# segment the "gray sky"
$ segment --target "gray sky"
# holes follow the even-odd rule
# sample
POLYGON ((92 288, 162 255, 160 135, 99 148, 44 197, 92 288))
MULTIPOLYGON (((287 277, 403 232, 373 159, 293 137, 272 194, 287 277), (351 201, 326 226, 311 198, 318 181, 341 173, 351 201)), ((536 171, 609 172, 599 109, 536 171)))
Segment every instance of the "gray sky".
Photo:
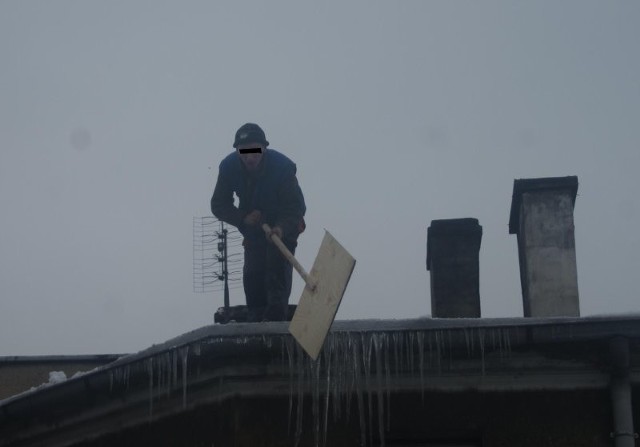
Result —
MULTIPOLYGON (((482 315, 489 317, 523 316, 515 238, 507 228, 514 178, 578 175, 580 183, 575 215, 581 314, 640 312, 636 286, 640 263, 640 175, 640 3, 636 1, 328 1, 70 1, 0 0, 0 355, 74 354, 136 351, 211 322, 214 310, 222 304, 222 295, 192 293, 192 217, 209 215, 209 201, 220 160, 231 151, 234 131, 245 122, 258 122, 272 145, 294 159, 308 206, 307 231, 301 238, 298 253, 301 263, 310 269, 326 227, 358 260, 337 318, 410 318, 430 314, 429 282, 425 264, 427 227, 433 219, 477 217, 484 231, 480 255, 482 315)), ((297 303, 303 282, 296 278, 291 303, 297 303)), ((232 304, 244 304, 242 291, 233 291, 232 304)))

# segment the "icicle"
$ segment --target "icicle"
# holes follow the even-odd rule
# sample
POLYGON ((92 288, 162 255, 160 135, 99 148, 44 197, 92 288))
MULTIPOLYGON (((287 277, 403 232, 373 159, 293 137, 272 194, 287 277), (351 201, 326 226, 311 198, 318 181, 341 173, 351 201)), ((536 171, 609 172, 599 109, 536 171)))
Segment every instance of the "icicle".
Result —
POLYGON ((361 377, 360 368, 362 359, 361 348, 357 343, 353 343, 353 359, 355 384, 357 396, 357 401, 359 414, 361 437, 361 446, 366 446, 366 424, 364 403, 362 386, 357 378, 361 377))
POLYGON ((342 398, 346 390, 345 372, 347 364, 342 361, 344 355, 343 353, 345 344, 343 335, 333 334, 331 338, 330 362, 331 364, 330 372, 331 376, 331 389, 333 413, 333 421, 336 422, 341 418, 342 412, 342 398))
POLYGON ((181 357, 182 363, 182 377, 183 399, 183 409, 186 409, 187 403, 187 383, 188 379, 187 375, 188 369, 188 360, 189 346, 181 347, 179 352, 181 357))
POLYGON ((342 403, 341 398, 341 392, 346 393, 346 384, 344 380, 344 371, 348 365, 340 360, 342 359, 344 348, 344 339, 343 335, 333 334, 330 340, 330 366, 328 374, 331 374, 332 380, 331 391, 333 402, 333 421, 336 422, 340 419, 342 403))
POLYGON ((167 397, 171 395, 173 374, 172 365, 173 365, 172 360, 171 351, 166 352, 164 357, 165 365, 165 383, 167 397))
POLYGON ((424 382, 424 332, 418 332, 417 336, 419 355, 419 366, 420 374, 421 394, 422 404, 424 404, 424 393, 425 389, 424 382))
POLYGON ((289 407, 288 428, 287 433, 291 434, 292 425, 291 423, 293 412, 293 393, 294 395, 293 377, 294 361, 293 356, 294 342, 292 337, 285 337, 284 340, 284 345, 285 345, 288 363, 289 379, 289 407))
POLYGON ((373 337, 372 334, 366 333, 361 333, 361 338, 363 354, 363 363, 365 375, 365 384, 368 397, 368 415, 369 439, 373 440, 373 395, 371 375, 371 365, 372 363, 371 358, 373 337))
MULTIPOLYGON (((341 385, 340 378, 339 337, 337 334, 332 333, 327 340, 327 355, 325 361, 327 365, 327 393, 330 397, 333 411, 332 413, 334 422, 340 417, 340 395, 341 385)), ((328 413, 325 423, 328 424, 328 413)), ((326 438, 322 443, 326 446, 326 438)))
POLYGON ((287 365, 285 364, 286 356, 285 336, 281 336, 280 339, 280 351, 281 365, 281 369, 284 371, 287 365))
POLYGON ((127 365, 124 370, 124 379, 125 389, 127 390, 129 389, 130 371, 130 367, 131 366, 127 365))
POLYGON ((472 335, 470 339, 471 345, 471 350, 472 354, 475 353, 475 334, 473 334, 477 331, 474 329, 472 329, 472 335))
POLYGON ((156 381, 155 385, 157 390, 157 397, 161 396, 163 384, 162 379, 163 379, 162 374, 162 355, 156 355, 153 362, 154 368, 154 373, 156 377, 155 381, 156 381))
POLYGON ((436 331, 435 334, 436 354, 436 358, 438 374, 442 373, 441 361, 442 355, 442 339, 441 341, 442 336, 441 331, 436 331))
POLYGON ((398 336, 397 332, 393 332, 391 335, 391 343, 393 347, 394 364, 395 374, 399 376, 400 374, 399 368, 398 345, 397 336, 398 336))
POLYGON ((153 356, 147 360, 147 370, 149 377, 149 420, 151 421, 153 414, 153 372, 154 374, 153 367, 153 356))
POLYGON ((319 356, 315 362, 311 366, 311 375, 312 397, 312 412, 314 436, 314 443, 315 447, 319 447, 320 437, 320 401, 319 396, 320 380, 319 376, 320 374, 321 356, 319 356))
POLYGON ((295 446, 300 444, 302 434, 304 395, 304 376, 305 378, 304 370, 305 370, 304 366, 305 362, 304 353, 299 344, 296 344, 297 375, 298 377, 298 388, 297 392, 298 396, 297 401, 297 416, 296 421, 295 446))
POLYGON ((265 334, 263 334, 259 340, 261 339, 264 346, 267 348, 271 349, 273 346, 273 342, 275 337, 265 334))
POLYGON ((433 358, 433 335, 431 331, 427 335, 428 348, 429 352, 429 369, 433 368, 434 361, 433 358))
POLYGON ((353 351, 353 339, 350 333, 346 334, 344 357, 343 361, 346 368, 345 375, 347 389, 346 392, 346 405, 347 423, 350 419, 351 411, 351 403, 354 396, 357 396, 357 392, 355 379, 356 375, 355 370, 355 361, 352 353, 353 351))
POLYGON ((497 346, 496 341, 496 336, 495 332, 500 329, 491 328, 489 329, 491 344, 491 350, 495 350, 497 346))
POLYGON ((385 447, 384 412, 384 398, 382 386, 382 351, 378 337, 378 334, 373 334, 373 339, 375 354, 374 352, 376 363, 376 389, 377 399, 378 421, 378 428, 381 447, 385 447))
POLYGON ((156 365, 157 370, 158 382, 157 386, 159 393, 157 394, 162 395, 162 391, 166 391, 166 379, 167 373, 166 358, 166 354, 162 354, 156 357, 157 360, 156 365))
POLYGON ((165 364, 165 384, 166 392, 167 396, 170 396, 172 391, 173 377, 173 370, 172 368, 173 364, 172 360, 171 351, 166 351, 164 360, 165 364))
POLYGON ((177 353, 175 349, 173 349, 171 353, 172 365, 172 388, 177 388, 178 384, 178 357, 177 353))
POLYGON ((406 346, 407 352, 407 356, 409 367, 409 371, 411 375, 415 372, 414 351, 413 353, 414 343, 415 333, 413 332, 409 332, 407 336, 408 338, 406 346))
POLYGON ((478 331, 479 343, 481 354, 481 362, 482 376, 486 375, 485 374, 485 336, 484 329, 479 328, 478 331))
POLYGON ((387 416, 387 431, 390 431, 391 424, 390 413, 391 389, 391 378, 390 363, 389 356, 390 358, 389 343, 389 339, 387 334, 385 334, 383 339, 384 343, 385 362, 385 376, 386 384, 387 400, 386 398, 387 410, 386 412, 387 416))
POLYGON ((405 334, 402 332, 398 332, 398 348, 400 369, 400 373, 405 371, 404 352, 404 344, 405 334))
MULTIPOLYGON (((331 358, 333 350, 333 341, 332 337, 330 337, 326 346, 325 352, 326 374, 325 400, 324 413, 322 444, 323 447, 326 446, 328 427, 328 420, 329 406, 331 393, 332 379, 331 371, 332 363, 331 358)), ((334 402, 334 407, 337 406, 334 402)))
POLYGON ((471 344, 469 332, 467 328, 464 328, 463 331, 464 337, 466 344, 467 354, 468 358, 471 358, 471 344))

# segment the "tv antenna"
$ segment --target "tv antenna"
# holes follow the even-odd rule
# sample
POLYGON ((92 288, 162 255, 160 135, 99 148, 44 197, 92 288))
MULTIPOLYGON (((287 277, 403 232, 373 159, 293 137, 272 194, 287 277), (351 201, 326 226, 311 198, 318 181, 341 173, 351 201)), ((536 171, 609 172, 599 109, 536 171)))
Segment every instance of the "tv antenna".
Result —
POLYGON ((242 271, 242 255, 241 251, 242 237, 237 229, 228 229, 224 223, 214 217, 193 217, 193 291, 197 293, 223 293, 224 305, 225 309, 229 309, 230 291, 241 287, 242 271))

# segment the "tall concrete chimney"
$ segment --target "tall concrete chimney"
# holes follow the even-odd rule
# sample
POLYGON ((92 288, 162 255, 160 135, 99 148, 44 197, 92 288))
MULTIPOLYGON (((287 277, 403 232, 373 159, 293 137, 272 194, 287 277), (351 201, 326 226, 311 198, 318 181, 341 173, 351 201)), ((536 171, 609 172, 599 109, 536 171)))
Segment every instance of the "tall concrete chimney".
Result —
POLYGON ((514 183, 509 225, 509 234, 517 234, 524 315, 529 317, 579 316, 579 304, 573 214, 578 185, 577 176, 564 177, 529 179, 516 179, 514 183))
POLYGON ((451 318, 480 317, 479 274, 479 252, 482 234, 482 228, 475 218, 433 220, 428 230, 427 241, 427 269, 430 273, 431 293, 431 304, 432 316, 436 318, 451 318))

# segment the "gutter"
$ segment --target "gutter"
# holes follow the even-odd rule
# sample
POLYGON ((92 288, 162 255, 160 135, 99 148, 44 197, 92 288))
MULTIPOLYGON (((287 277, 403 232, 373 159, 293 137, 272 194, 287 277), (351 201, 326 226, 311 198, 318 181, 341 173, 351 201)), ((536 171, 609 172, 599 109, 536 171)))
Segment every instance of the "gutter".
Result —
POLYGON ((634 432, 632 402, 632 395, 630 375, 630 363, 629 340, 624 337, 615 337, 610 340, 610 351, 612 368, 610 389, 614 424, 614 431, 610 434, 614 441, 615 447, 634 447, 638 434, 634 432))

